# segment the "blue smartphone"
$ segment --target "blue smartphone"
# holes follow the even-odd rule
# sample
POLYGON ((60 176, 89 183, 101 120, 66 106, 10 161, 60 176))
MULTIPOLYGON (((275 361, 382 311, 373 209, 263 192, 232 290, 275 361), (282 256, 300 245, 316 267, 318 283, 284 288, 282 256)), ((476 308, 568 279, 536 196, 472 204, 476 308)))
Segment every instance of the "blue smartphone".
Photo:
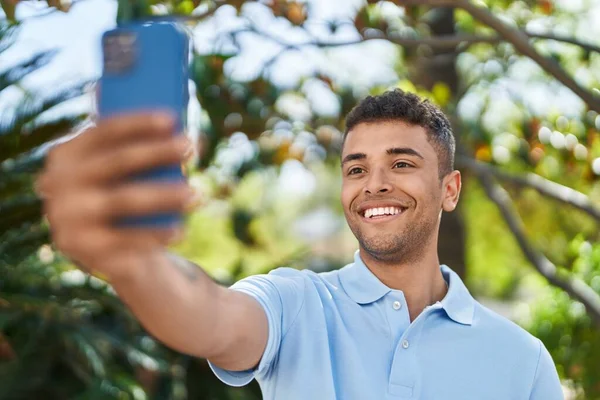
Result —
MULTIPOLYGON (((98 97, 98 109, 99 119, 103 119, 121 114, 140 112, 166 111, 177 117, 175 134, 182 134, 186 124, 189 96, 188 91, 189 39, 185 31, 174 22, 160 21, 162 22, 138 22, 122 26, 104 33, 102 40, 103 68, 98 97)), ((140 217, 129 217, 118 222, 126 225, 161 226, 179 224, 183 217, 178 213, 165 213, 140 217)), ((185 179, 180 164, 152 169, 131 178, 136 180, 181 181, 185 179)))

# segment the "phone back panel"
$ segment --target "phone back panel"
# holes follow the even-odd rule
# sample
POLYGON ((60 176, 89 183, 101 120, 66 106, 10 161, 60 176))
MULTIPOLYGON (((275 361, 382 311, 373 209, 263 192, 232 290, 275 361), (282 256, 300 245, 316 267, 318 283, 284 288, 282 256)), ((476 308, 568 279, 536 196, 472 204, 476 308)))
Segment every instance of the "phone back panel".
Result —
MULTIPOLYGON (((139 112, 167 111, 176 117, 176 130, 174 134, 180 134, 185 129, 188 101, 188 36, 172 22, 149 22, 121 26, 104 34, 102 38, 103 58, 104 62, 98 97, 98 110, 100 120, 118 115, 139 112)), ((181 164, 157 168, 137 175, 133 179, 140 180, 180 181, 184 180, 181 164)), ((166 225, 181 222, 181 216, 177 214, 162 214, 139 218, 128 218, 122 221, 128 225, 166 225)))

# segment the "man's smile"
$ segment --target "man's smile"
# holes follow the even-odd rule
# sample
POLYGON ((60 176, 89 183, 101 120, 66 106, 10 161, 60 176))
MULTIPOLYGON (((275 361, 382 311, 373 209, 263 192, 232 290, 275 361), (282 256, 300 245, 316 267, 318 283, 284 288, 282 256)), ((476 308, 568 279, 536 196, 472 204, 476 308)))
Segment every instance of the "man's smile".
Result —
POLYGON ((358 210, 358 213, 363 221, 369 223, 376 223, 387 222, 399 218, 407 209, 407 207, 402 206, 395 202, 385 201, 369 201, 362 203, 358 210))

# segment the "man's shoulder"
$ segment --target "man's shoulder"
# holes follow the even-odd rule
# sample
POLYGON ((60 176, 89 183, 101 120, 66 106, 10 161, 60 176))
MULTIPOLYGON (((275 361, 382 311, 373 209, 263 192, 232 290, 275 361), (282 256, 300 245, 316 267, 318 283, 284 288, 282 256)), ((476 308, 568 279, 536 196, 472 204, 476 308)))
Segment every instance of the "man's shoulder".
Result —
POLYGON ((273 276, 294 279, 301 279, 313 281, 316 283, 320 282, 323 283, 328 282, 333 283, 338 281, 339 270, 334 270, 323 272, 316 272, 310 269, 299 269, 288 267, 279 267, 272 270, 268 273, 269 276, 273 276))
POLYGON ((270 271, 266 276, 267 277, 272 279, 276 285, 277 281, 284 282, 286 281, 302 283, 305 287, 309 287, 313 289, 333 287, 339 286, 339 270, 335 270, 324 272, 316 272, 310 269, 299 269, 287 267, 279 267, 270 271))
POLYGON ((299 269, 287 267, 278 267, 263 275, 255 275, 245 279, 246 281, 261 285, 261 281, 266 282, 281 293, 282 297, 295 296, 326 299, 331 300, 339 297, 342 291, 338 290, 342 287, 340 280, 340 270, 333 270, 325 272, 317 272, 310 269, 299 269))
POLYGON ((526 354, 537 357, 539 355, 542 344, 540 340, 534 336, 522 327, 513 321, 475 300, 474 299, 475 307, 473 325, 480 333, 491 340, 496 345, 502 345, 513 351, 519 352, 524 355, 526 354))

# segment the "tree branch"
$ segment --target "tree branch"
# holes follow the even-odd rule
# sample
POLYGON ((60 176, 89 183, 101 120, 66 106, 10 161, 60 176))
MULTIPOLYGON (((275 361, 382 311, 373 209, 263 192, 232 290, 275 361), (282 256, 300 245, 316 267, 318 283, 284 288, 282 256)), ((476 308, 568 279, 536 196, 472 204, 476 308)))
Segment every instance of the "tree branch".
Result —
MULTIPOLYGON (((406 47, 414 47, 422 45, 445 49, 453 49, 460 45, 467 45, 477 43, 484 43, 495 44, 505 41, 502 37, 497 35, 493 36, 469 35, 445 35, 434 37, 410 37, 392 36, 389 35, 381 37, 365 38, 356 41, 342 42, 325 42, 319 41, 309 42, 302 44, 307 46, 328 47, 337 47, 358 44, 368 40, 373 40, 382 39, 406 47)), ((524 33, 531 38, 552 40, 576 45, 587 51, 596 52, 600 53, 600 47, 571 38, 546 34, 542 34, 530 33, 525 31, 524 33)))
POLYGON ((571 298, 580 302, 586 307, 588 313, 596 325, 600 327, 600 296, 589 286, 582 280, 571 275, 566 277, 560 276, 555 265, 529 242, 524 228, 523 223, 514 207, 508 194, 501 186, 494 182, 491 173, 479 171, 478 176, 480 181, 488 197, 498 208, 509 229, 516 239, 522 252, 540 274, 551 284, 562 289, 569 294, 571 298))
POLYGON ((472 35, 451 35, 435 37, 416 38, 414 37, 393 37, 387 36, 362 38, 357 40, 342 42, 309 41, 296 44, 289 43, 281 39, 255 28, 244 28, 228 33, 234 35, 251 32, 266 38, 284 47, 282 50, 297 50, 302 47, 313 47, 325 48, 340 47, 354 45, 373 40, 385 40, 395 44, 407 47, 414 47, 424 45, 439 48, 446 48, 451 49, 461 44, 480 43, 478 42, 497 43, 503 40, 498 37, 487 37, 472 35))
POLYGON ((476 5, 469 0, 398 0, 397 4, 401 6, 412 5, 422 5, 438 7, 451 7, 460 8, 470 13, 473 17, 496 31, 500 37, 514 46, 516 50, 535 61, 540 67, 578 95, 588 106, 592 110, 600 113, 600 98, 596 97, 593 93, 581 86, 563 70, 561 66, 555 61, 538 53, 535 49, 529 42, 529 36, 524 32, 518 29, 513 28, 484 8, 476 5))
MULTIPOLYGON (((265 65, 265 67, 271 67, 278 58, 284 53, 289 50, 297 50, 302 47, 307 47, 314 46, 320 48, 330 48, 356 45, 371 40, 384 40, 405 47, 415 47, 423 45, 441 49, 455 49, 459 46, 464 45, 468 46, 477 43, 484 43, 495 44, 505 41, 501 36, 461 35, 450 35, 434 37, 409 37, 393 36, 389 35, 380 37, 370 37, 357 40, 342 42, 309 41, 304 43, 294 44, 287 43, 283 40, 256 29, 243 29, 236 31, 230 33, 235 34, 246 32, 252 32, 269 39, 283 46, 281 52, 273 56, 265 65)), ((571 38, 556 36, 548 34, 537 34, 524 32, 528 37, 532 38, 552 40, 576 45, 587 51, 591 51, 600 53, 600 46, 596 46, 588 43, 581 42, 571 38)))
POLYGON ((301 46, 305 46, 308 44, 294 44, 286 42, 280 38, 279 38, 261 30, 252 23, 252 21, 248 21, 249 25, 244 28, 229 32, 232 37, 234 37, 239 34, 246 33, 253 33, 261 36, 283 47, 278 53, 274 55, 265 62, 262 67, 262 70, 268 72, 278 59, 289 50, 299 50, 301 46))
POLYGON ((506 172, 492 166, 467 157, 457 157, 457 164, 465 167, 479 174, 483 173, 492 175, 501 180, 521 187, 525 187, 534 189, 539 193, 573 207, 584 212, 600 223, 600 208, 596 207, 585 194, 571 188, 559 184, 532 173, 528 173, 524 175, 517 175, 506 172))
POLYGON ((344 42, 309 42, 305 44, 311 46, 315 46, 323 48, 328 47, 339 47, 357 44, 371 40, 384 40, 406 47, 414 47, 424 45, 436 48, 447 49, 453 49, 462 44, 483 43, 481 42, 492 43, 496 43, 502 40, 498 37, 487 37, 472 35, 451 35, 434 37, 416 38, 410 37, 392 36, 388 36, 364 38, 356 41, 344 42))
POLYGON ((593 44, 583 42, 576 39, 564 36, 560 36, 549 34, 533 33, 525 31, 525 33, 531 38, 544 39, 562 42, 578 46, 587 51, 592 52, 596 52, 600 53, 600 46, 592 45, 593 44))
POLYGON ((564 71, 560 65, 555 61, 538 53, 535 49, 529 42, 529 38, 527 34, 506 24, 486 9, 475 5, 469 0, 455 0, 451 2, 444 0, 424 0, 423 3, 451 3, 455 6, 463 9, 468 12, 476 19, 493 29, 505 40, 510 43, 520 52, 534 61, 543 69, 548 73, 553 76, 580 97, 588 106, 592 110, 600 113, 600 98, 580 85, 564 71))

